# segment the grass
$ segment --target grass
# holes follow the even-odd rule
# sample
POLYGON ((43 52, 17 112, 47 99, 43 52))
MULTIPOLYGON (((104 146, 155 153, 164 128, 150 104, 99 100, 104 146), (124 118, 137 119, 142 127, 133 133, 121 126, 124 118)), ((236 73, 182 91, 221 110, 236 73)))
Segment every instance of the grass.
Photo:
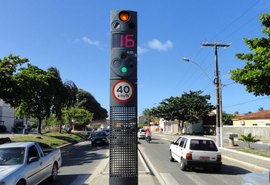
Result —
POLYGON ((51 133, 47 133, 42 135, 38 134, 19 135, 14 135, 14 136, 10 138, 13 142, 26 141, 33 141, 41 143, 45 145, 47 145, 53 148, 55 148, 65 144, 71 143, 75 143, 83 139, 84 139, 82 135, 78 134, 68 133, 61 133, 53 132, 51 133))
POLYGON ((243 152, 252 154, 261 156, 270 158, 270 151, 260 150, 256 150, 249 148, 239 148, 236 150, 243 152))

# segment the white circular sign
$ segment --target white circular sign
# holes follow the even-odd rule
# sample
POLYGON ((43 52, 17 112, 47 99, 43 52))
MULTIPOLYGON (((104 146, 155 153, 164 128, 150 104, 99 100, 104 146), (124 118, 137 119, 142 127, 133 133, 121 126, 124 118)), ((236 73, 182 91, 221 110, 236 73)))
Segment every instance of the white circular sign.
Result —
POLYGON ((132 98, 134 95, 134 90, 132 84, 130 82, 123 80, 119 80, 121 81, 117 81, 113 86, 112 90, 113 96, 117 101, 122 102, 127 102, 132 99, 132 98))

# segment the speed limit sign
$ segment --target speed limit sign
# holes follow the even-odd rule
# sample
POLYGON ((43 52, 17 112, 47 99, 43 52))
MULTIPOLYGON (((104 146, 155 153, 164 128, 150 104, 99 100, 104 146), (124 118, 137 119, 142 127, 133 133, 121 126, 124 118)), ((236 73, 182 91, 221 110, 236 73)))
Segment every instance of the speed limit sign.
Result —
POLYGON ((132 99, 132 98, 134 95, 134 91, 133 87, 131 83, 125 80, 119 80, 121 81, 117 81, 113 86, 112 91, 113 96, 117 101, 122 102, 122 103, 127 102, 132 99))

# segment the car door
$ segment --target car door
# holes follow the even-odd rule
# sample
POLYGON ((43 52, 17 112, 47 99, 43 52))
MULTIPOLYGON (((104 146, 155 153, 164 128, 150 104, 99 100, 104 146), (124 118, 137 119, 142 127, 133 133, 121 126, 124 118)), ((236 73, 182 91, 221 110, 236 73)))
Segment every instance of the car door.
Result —
POLYGON ((27 167, 26 172, 27 184, 31 184, 32 185, 37 184, 42 177, 41 170, 42 172, 42 165, 40 160, 41 156, 40 156, 38 151, 35 145, 33 145, 29 147, 27 157, 27 167))
POLYGON ((178 151, 180 142, 182 138, 183 137, 179 137, 176 141, 172 143, 171 148, 171 153, 173 158, 178 161, 177 157, 178 158, 179 158, 178 151))
POLYGON ((187 138, 183 137, 180 142, 178 148, 177 152, 178 156, 177 161, 180 162, 181 162, 181 158, 184 156, 185 152, 184 149, 185 151, 186 141, 187 143, 187 138))

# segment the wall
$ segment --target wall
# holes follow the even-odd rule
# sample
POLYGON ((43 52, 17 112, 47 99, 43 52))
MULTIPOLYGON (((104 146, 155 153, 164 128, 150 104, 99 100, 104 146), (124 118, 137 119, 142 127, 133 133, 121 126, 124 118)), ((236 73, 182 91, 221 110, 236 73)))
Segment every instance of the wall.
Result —
POLYGON ((228 139, 228 133, 234 133, 238 134, 238 137, 240 137, 240 135, 246 135, 250 133, 254 136, 259 139, 263 142, 270 143, 270 126, 261 126, 263 127, 257 126, 249 126, 251 127, 246 126, 242 127, 244 126, 236 127, 238 126, 223 126, 223 137, 224 139, 228 139))
POLYGON ((245 119, 241 120, 234 120, 233 123, 234 126, 268 126, 266 125, 270 126, 270 119, 268 118, 264 119, 255 119, 243 120, 245 119))
POLYGON ((2 101, 4 100, 0 100, 0 121, 4 121, 4 125, 6 126, 8 132, 11 132, 12 130, 12 128, 14 124, 15 116, 15 112, 13 108, 12 108, 7 104, 2 101))

